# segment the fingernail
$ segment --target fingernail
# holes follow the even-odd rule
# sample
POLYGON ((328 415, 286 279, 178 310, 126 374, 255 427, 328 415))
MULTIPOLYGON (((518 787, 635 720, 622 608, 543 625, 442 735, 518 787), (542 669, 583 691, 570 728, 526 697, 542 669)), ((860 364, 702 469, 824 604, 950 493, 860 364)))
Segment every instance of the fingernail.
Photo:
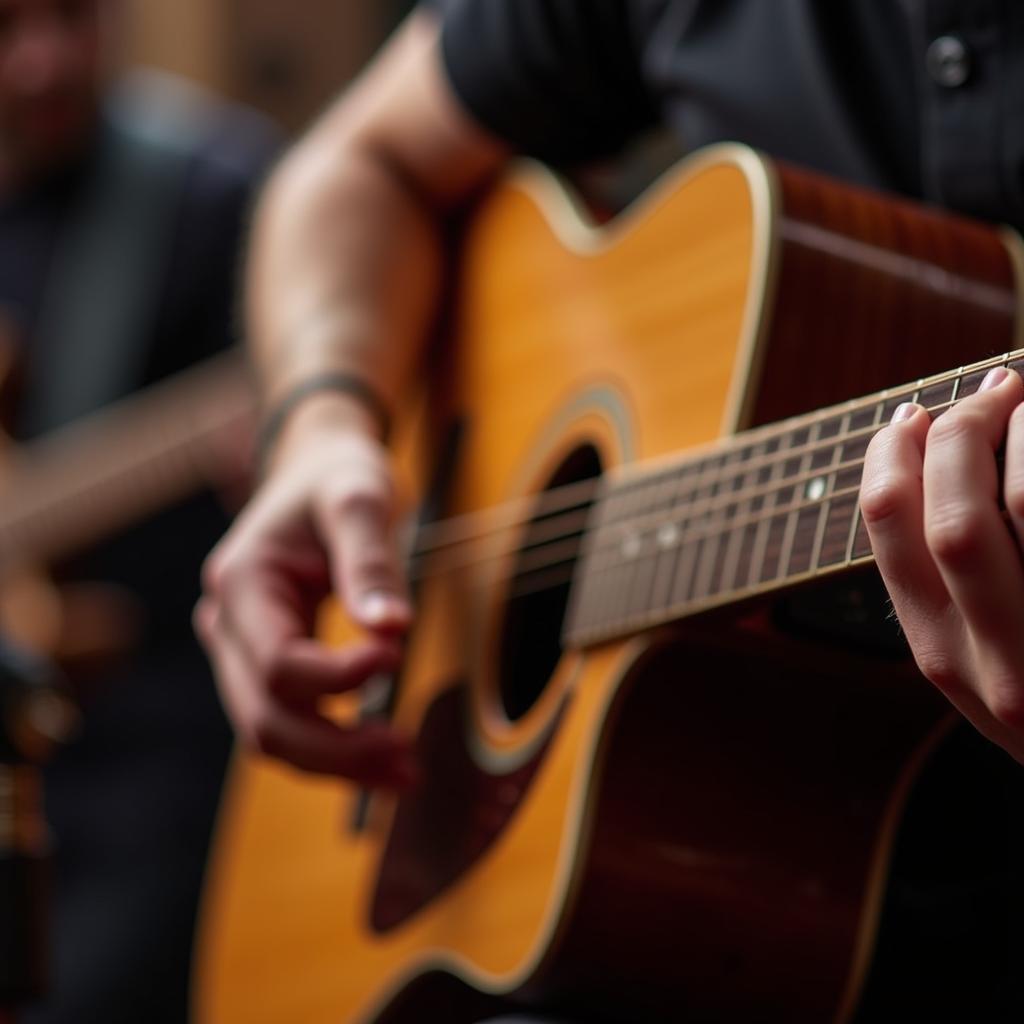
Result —
POLYGON ((895 424, 911 418, 918 407, 914 402, 906 402, 900 404, 895 410, 891 419, 891 423, 895 424))
POLYGON ((1007 378, 1009 372, 1006 367, 999 366, 990 370, 982 382, 978 390, 983 391, 989 390, 998 386, 1001 382, 1007 378))
POLYGON ((397 595, 381 591, 371 591, 362 597, 360 604, 360 610, 363 620, 369 623, 376 623, 390 619, 403 617, 407 614, 405 602, 397 595))

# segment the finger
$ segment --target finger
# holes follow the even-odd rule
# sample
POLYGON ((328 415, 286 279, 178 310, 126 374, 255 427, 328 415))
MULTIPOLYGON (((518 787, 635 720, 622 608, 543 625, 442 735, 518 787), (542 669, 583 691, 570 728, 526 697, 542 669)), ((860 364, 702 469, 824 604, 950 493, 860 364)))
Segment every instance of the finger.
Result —
MULTIPOLYGON (((329 648, 309 638, 313 613, 325 591, 322 585, 309 589, 307 576, 300 571, 295 560, 271 559, 246 563, 228 573, 221 587, 226 599, 220 603, 220 632, 227 640, 243 649, 253 674, 249 684, 295 706, 306 706, 323 696, 353 689, 375 674, 393 671, 400 663, 401 647, 392 639, 375 637, 344 649, 329 648)), ((320 585, 327 574, 318 569, 314 579, 320 585)))
POLYGON ((401 648, 396 642, 374 639, 358 645, 338 650, 330 650, 313 640, 299 639, 288 644, 276 661, 267 680, 267 690, 277 698, 293 705, 307 707, 322 697, 356 688, 375 675, 394 672, 401 662, 401 648))
POLYGON ((1004 475, 1004 502, 1016 535, 1019 546, 1024 546, 1024 405, 1018 405, 1011 415, 1007 432, 1004 475))
POLYGON ((971 636, 982 696, 997 720, 1024 719, 1024 637, 1020 628, 1020 610, 1024 605, 1024 576, 1016 544, 1005 524, 998 503, 1000 484, 995 454, 1006 433, 1011 414, 1024 396, 1024 384, 1016 374, 999 367, 989 375, 979 392, 938 420, 929 434, 924 463, 925 531, 930 550, 971 636))
POLYGON ((902 627, 921 670, 977 728, 996 742, 1012 750, 1013 739, 1004 726, 997 722, 969 681, 978 673, 969 663, 967 630, 925 542, 923 519, 923 458, 930 422, 919 406, 909 405, 899 409, 890 428, 880 431, 868 447, 861 495, 862 509, 875 556, 902 627))
POLYGON ((417 770, 410 743, 386 723, 369 723, 353 728, 342 727, 315 711, 297 709, 249 685, 253 669, 231 631, 224 628, 225 619, 207 605, 196 611, 210 640, 210 654, 240 740, 249 748, 283 760, 304 771, 341 776, 365 785, 404 789, 416 782, 417 770))
POLYGON ((908 403, 897 408, 890 426, 878 432, 870 443, 866 453, 860 499, 862 513, 875 557, 902 627, 920 662, 947 658, 945 641, 949 631, 943 625, 950 615, 950 597, 926 543, 923 522, 923 460, 930 419, 920 406, 908 403))
POLYGON ((418 777, 417 765, 409 743, 386 723, 373 721, 354 727, 343 727, 316 713, 304 714, 286 709, 274 714, 261 733, 258 748, 261 753, 281 759, 306 772, 339 776, 370 788, 406 789, 416 784, 418 777))
POLYGON ((260 524, 243 523, 223 550, 216 553, 213 567, 204 575, 208 593, 216 599, 225 628, 230 628, 247 651, 260 679, 267 679, 288 643, 311 636, 318 604, 328 591, 328 572, 322 556, 317 554, 307 526, 295 527, 284 537, 263 533, 260 524))
POLYGON ((339 501, 324 529, 329 544, 334 546, 332 565, 339 594, 353 618, 368 629, 383 633, 398 633, 407 629, 411 620, 411 609, 392 524, 393 513, 388 499, 383 493, 367 491, 349 494, 339 501))
POLYGON ((204 596, 199 599, 193 611, 192 623, 194 632, 204 647, 209 647, 212 643, 213 630, 216 614, 216 603, 212 598, 204 596))

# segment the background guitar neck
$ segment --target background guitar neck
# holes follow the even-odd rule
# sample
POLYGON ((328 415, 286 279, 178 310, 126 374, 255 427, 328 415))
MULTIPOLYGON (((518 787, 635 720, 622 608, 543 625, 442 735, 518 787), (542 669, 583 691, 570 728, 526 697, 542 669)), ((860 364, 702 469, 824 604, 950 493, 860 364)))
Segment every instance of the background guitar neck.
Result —
POLYGON ((0 563, 6 572, 17 565, 50 561, 76 552, 199 490, 222 470, 230 443, 241 443, 255 412, 255 401, 241 356, 230 352, 16 450, 5 466, 0 491, 0 563))

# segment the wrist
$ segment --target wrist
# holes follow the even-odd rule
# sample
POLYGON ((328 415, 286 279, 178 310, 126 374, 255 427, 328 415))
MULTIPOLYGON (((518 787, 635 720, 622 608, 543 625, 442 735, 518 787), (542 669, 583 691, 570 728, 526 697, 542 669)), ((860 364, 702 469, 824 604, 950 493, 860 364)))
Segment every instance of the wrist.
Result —
POLYGON ((260 462, 264 475, 285 462, 313 443, 322 444, 326 435, 353 435, 382 442, 386 440, 383 434, 384 423, 376 410, 358 395, 339 389, 321 388, 309 391, 298 401, 291 401, 287 407, 279 405, 271 409, 285 409, 285 414, 272 422, 267 418, 261 439, 260 462))

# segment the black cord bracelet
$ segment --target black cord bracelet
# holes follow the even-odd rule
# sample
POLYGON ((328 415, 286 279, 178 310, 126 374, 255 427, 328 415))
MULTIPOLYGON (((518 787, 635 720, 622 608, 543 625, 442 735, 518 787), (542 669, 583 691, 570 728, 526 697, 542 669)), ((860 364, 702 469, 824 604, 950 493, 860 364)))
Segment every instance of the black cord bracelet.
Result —
POLYGON ((293 387, 267 414, 260 431, 258 449, 259 465, 265 466, 271 449, 293 411, 307 398, 322 391, 344 392, 359 400, 375 418, 382 440, 386 440, 390 432, 391 420, 387 407, 375 390, 360 376, 348 372, 338 371, 319 374, 306 379, 293 387))

